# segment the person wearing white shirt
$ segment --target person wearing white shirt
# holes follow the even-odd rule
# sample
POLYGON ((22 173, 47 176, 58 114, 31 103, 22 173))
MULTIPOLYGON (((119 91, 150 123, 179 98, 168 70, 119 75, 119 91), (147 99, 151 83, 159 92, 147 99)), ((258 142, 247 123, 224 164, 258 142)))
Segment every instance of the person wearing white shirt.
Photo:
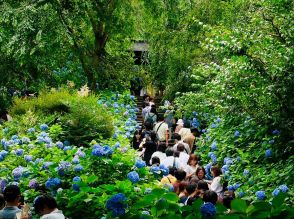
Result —
POLYGON ((163 117, 160 113, 159 115, 159 122, 155 124, 155 125, 153 129, 153 130, 156 134, 158 139, 158 141, 165 141, 167 146, 168 144, 169 134, 169 130, 167 122, 166 124, 163 117))
POLYGON ((221 183, 221 169, 217 166, 213 166, 211 169, 212 174, 213 178, 213 179, 210 183, 210 190, 216 192, 219 197, 222 197, 223 187, 221 183))
POLYGON ((188 161, 190 156, 186 153, 184 152, 185 150, 185 146, 183 144, 179 143, 177 146, 177 151, 181 152, 180 153, 179 158, 182 163, 186 165, 187 165, 188 161))
POLYGON ((189 145, 181 140, 181 136, 179 134, 175 133, 174 135, 173 133, 173 138, 175 141, 175 145, 173 146, 173 150, 176 151, 177 149, 178 144, 180 144, 180 143, 184 145, 185 149, 184 150, 185 153, 190 154, 191 152, 189 145))
POLYGON ((166 157, 165 151, 166 149, 166 144, 164 143, 160 143, 158 146, 158 147, 157 151, 153 153, 150 160, 150 165, 152 161, 153 156, 154 157, 158 157, 160 160, 160 165, 166 157))
POLYGON ((199 166, 198 163, 198 159, 196 155, 195 154, 191 154, 189 157, 188 162, 187 160, 187 165, 185 170, 187 174, 187 178, 189 178, 196 175, 196 172, 199 166))
POLYGON ((34 208, 36 212, 37 213, 41 216, 40 219, 65 219, 65 217, 62 212, 62 211, 57 208, 57 204, 54 198, 50 196, 46 195, 41 195, 37 197, 34 202, 34 208))
POLYGON ((167 167, 174 167, 178 169, 184 169, 183 166, 184 165, 180 162, 179 157, 175 157, 179 155, 179 153, 174 153, 174 151, 170 149, 167 149, 166 151, 166 155, 167 157, 162 161, 164 162, 160 163, 167 167))
POLYGON ((178 133, 181 137, 181 140, 183 140, 188 136, 192 133, 191 132, 190 128, 183 127, 183 129, 182 127, 178 133))

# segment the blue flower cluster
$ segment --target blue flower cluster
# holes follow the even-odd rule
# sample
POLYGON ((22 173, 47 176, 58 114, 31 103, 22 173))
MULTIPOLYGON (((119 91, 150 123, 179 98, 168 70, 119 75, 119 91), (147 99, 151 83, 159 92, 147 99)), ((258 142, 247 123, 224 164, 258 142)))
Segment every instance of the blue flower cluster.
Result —
POLYGON ((228 191, 236 191, 239 187, 240 189, 241 184, 239 183, 235 183, 234 185, 230 185, 226 188, 228 188, 228 191))
POLYGON ((119 194, 114 195, 107 200, 106 205, 107 210, 113 211, 112 212, 112 217, 117 217, 123 215, 125 212, 126 207, 127 209, 127 204, 125 204, 125 203, 127 199, 125 195, 121 193, 117 193, 119 194))
POLYGON ((234 135, 235 137, 239 137, 240 136, 240 132, 239 131, 235 131, 234 135))
POLYGON ((57 169, 59 175, 62 176, 67 173, 67 172, 71 170, 72 166, 71 163, 70 163, 66 161, 61 161, 58 166, 57 169))
POLYGON ((26 162, 31 162, 33 158, 33 156, 31 155, 26 155, 25 154, 24 159, 26 162))
POLYGON ((49 128, 47 124, 41 124, 40 127, 41 130, 44 131, 45 131, 49 128))
POLYGON ((137 159, 135 165, 137 168, 141 168, 146 167, 146 162, 140 159, 137 159))
POLYGON ((272 156, 272 150, 271 149, 267 149, 265 152, 265 157, 268 158, 272 156))
POLYGON ((79 164, 74 167, 74 171, 77 172, 83 171, 83 169, 84 169, 82 165, 79 164))
POLYGON ((153 174, 158 176, 162 174, 163 176, 167 176, 169 173, 169 169, 162 164, 159 166, 155 166, 157 165, 151 166, 150 170, 153 174))
POLYGON ((59 141, 55 143, 56 145, 59 149, 63 149, 64 145, 62 142, 59 141))
POLYGON ((38 185, 39 185, 37 180, 35 179, 31 179, 29 182, 29 188, 33 189, 38 187, 38 185))
POLYGON ((108 156, 113 154, 113 149, 109 146, 107 145, 103 146, 103 147, 98 144, 95 144, 93 147, 92 154, 93 156, 97 156, 99 157, 104 156, 108 156))
POLYGON ((15 180, 19 180, 23 174, 25 170, 25 168, 21 166, 20 166, 16 168, 12 171, 13 176, 15 180))
POLYGON ((73 179, 73 183, 74 182, 72 186, 73 186, 73 190, 78 192, 79 190, 80 192, 80 188, 78 184, 75 183, 80 182, 81 182, 81 178, 79 176, 75 176, 73 179))
POLYGON ((215 154, 213 152, 209 152, 208 155, 211 159, 213 163, 216 163, 217 162, 217 158, 215 154))
POLYGON ((200 126, 200 124, 198 120, 196 119, 198 118, 193 118, 192 123, 191 122, 192 127, 199 128, 200 126))
POLYGON ((52 189, 56 188, 61 185, 61 180, 58 178, 49 178, 45 183, 46 188, 48 189, 52 189))
POLYGON ((214 141, 211 145, 211 149, 213 150, 217 150, 217 142, 214 141))
POLYGON ((205 217, 212 217, 216 215, 216 208, 211 202, 207 202, 203 204, 200 208, 201 214, 205 217))
POLYGON ((272 192, 273 197, 274 196, 277 196, 280 192, 281 190, 284 194, 285 193, 289 190, 288 189, 287 185, 283 184, 284 185, 281 185, 272 192))
POLYGON ((264 200, 266 197, 265 191, 258 191, 254 194, 256 194, 258 200, 264 200))
POLYGON ((244 177, 247 177, 250 173, 250 171, 246 169, 244 169, 243 173, 244 177))
POLYGON ((133 183, 137 183, 140 179, 139 174, 135 171, 133 171, 127 174, 127 178, 133 183))
POLYGON ((41 143, 45 143, 48 144, 52 142, 52 140, 49 136, 49 134, 45 132, 42 132, 38 134, 37 138, 37 142, 41 144, 41 143))

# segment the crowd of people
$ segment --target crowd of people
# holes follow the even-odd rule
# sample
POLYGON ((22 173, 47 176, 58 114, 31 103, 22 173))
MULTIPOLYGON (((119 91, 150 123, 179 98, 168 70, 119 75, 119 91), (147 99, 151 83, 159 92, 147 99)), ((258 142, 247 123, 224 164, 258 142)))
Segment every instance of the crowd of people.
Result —
MULTIPOLYGON (((29 219, 33 217, 30 211, 30 207, 23 202, 23 197, 19 187, 15 185, 9 185, 4 188, 3 194, 0 194, 0 219, 29 219)), ((48 195, 40 195, 35 198, 34 203, 34 210, 36 214, 40 215, 40 219, 66 219, 62 212, 57 208, 57 204, 55 199, 48 195)))
POLYGON ((146 96, 144 99, 144 105, 142 109, 143 124, 142 129, 135 132, 133 140, 133 146, 145 162, 151 167, 163 165, 169 169, 169 174, 160 179, 160 183, 164 185, 170 185, 175 193, 179 196, 181 203, 185 205, 191 205, 196 199, 201 198, 206 202, 210 202, 216 204, 217 202, 222 203, 229 209, 231 200, 235 199, 235 194, 231 191, 227 191, 226 183, 222 178, 222 172, 219 166, 211 166, 207 174, 207 169, 199 165, 200 158, 197 154, 196 145, 196 140, 200 133, 197 128, 191 128, 190 122, 180 118, 174 118, 173 110, 166 110, 165 112, 157 113, 155 104, 152 98, 146 96))

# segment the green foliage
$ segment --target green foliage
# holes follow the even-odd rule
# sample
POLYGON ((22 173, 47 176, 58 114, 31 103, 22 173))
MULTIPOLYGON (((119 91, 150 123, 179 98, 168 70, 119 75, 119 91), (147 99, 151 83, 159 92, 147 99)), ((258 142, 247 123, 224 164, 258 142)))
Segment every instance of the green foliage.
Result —
MULTIPOLYGON (((71 142, 78 145, 83 144, 99 137, 108 138, 113 134, 112 118, 108 113, 99 106, 97 106, 97 98, 94 94, 87 97, 82 97, 65 89, 59 91, 53 90, 49 92, 41 92, 37 98, 29 98, 24 100, 20 98, 16 98, 10 111, 12 116, 16 119, 17 123, 28 117, 28 113, 36 114, 39 123, 41 119, 44 123, 51 124, 59 123, 59 126, 53 126, 51 133, 56 137, 60 135, 71 142)), ((28 128, 29 125, 36 125, 31 122, 27 125, 22 126, 28 128)), ((37 121, 37 119, 31 121, 37 121)))

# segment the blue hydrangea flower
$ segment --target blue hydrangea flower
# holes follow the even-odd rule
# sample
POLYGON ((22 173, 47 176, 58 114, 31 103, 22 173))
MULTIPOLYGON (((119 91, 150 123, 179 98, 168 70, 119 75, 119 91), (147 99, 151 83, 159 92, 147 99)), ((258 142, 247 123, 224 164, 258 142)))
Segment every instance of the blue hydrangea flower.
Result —
POLYGON ((222 172, 224 173, 228 171, 229 170, 229 166, 228 165, 224 165, 222 168, 222 172))
POLYGON ((16 152, 17 157, 18 156, 22 156, 24 152, 24 150, 22 149, 17 149, 16 152))
POLYGON ((286 193, 288 191, 288 187, 284 184, 282 185, 280 185, 279 188, 283 193, 286 193))
POLYGON ((46 188, 49 189, 53 189, 61 185, 61 180, 58 178, 49 178, 45 183, 46 188))
POLYGON ((28 137, 24 137, 20 140, 23 141, 21 142, 25 144, 30 142, 30 139, 28 137))
POLYGON ((31 127, 33 128, 29 128, 27 131, 27 133, 34 133, 35 132, 35 128, 31 127))
POLYGON ((160 172, 160 168, 157 166, 151 166, 150 171, 155 174, 159 174, 160 172))
POLYGON ((211 158, 212 162, 215 163, 217 162, 217 157, 214 155, 212 155, 211 158))
POLYGON ((32 155, 25 155, 24 157, 25 161, 30 162, 32 161, 33 157, 32 155))
POLYGON ((17 136, 17 135, 13 135, 11 138, 11 140, 16 140, 20 138, 17 136))
POLYGON ((144 192, 144 194, 150 194, 152 191, 152 189, 150 188, 146 188, 144 192))
POLYGON ((70 146, 70 142, 67 140, 66 140, 63 142, 65 146, 70 146))
POLYGON ((65 152, 69 150, 72 150, 72 147, 70 146, 65 146, 63 149, 64 153, 65 152))
POLYGON ((93 146, 92 155, 100 157, 100 156, 104 156, 105 155, 105 151, 104 150, 102 146, 101 148, 101 146, 97 144, 93 146))
POLYGON ((267 149, 265 152, 265 157, 268 158, 272 156, 272 150, 271 149, 267 149))
POLYGON ((40 127, 41 130, 44 131, 45 131, 49 128, 47 124, 41 124, 40 127))
POLYGON ((246 178, 249 174, 250 173, 249 170, 245 169, 244 168, 243 174, 246 178))
POLYGON ((0 182, 0 191, 2 194, 4 190, 8 183, 9 182, 5 179, 1 179, 0 182))
POLYGON ((234 186, 234 187, 236 191, 239 187, 240 189, 241 184, 239 183, 235 183, 234 186))
POLYGON ((84 153, 81 149, 77 149, 79 150, 74 154, 79 157, 85 158, 86 155, 85 152, 84 153))
POLYGON ((74 171, 77 172, 83 171, 83 166, 79 164, 74 167, 74 171))
POLYGON ((133 183, 137 183, 140 179, 139 174, 135 171, 133 171, 129 173, 128 172, 127 176, 129 180, 133 183))
POLYGON ((42 168, 43 169, 48 169, 50 165, 53 165, 53 162, 44 162, 42 168))
POLYGON ((61 161, 59 164, 59 165, 57 169, 59 175, 62 176, 71 169, 72 166, 71 163, 70 163, 66 161, 61 161))
POLYGON ((200 208, 201 214, 205 217, 212 217, 216 215, 216 208, 212 203, 208 202, 206 203, 204 203, 200 208))
POLYGON ((78 156, 76 154, 72 160, 73 165, 74 164, 78 164, 80 161, 78 156))
POLYGON ((212 158, 210 157, 215 156, 214 152, 209 152, 208 155, 208 157, 212 158))
POLYGON ((140 159, 137 159, 135 165, 137 168, 141 168, 146 167, 146 162, 140 159))
POLYGON ((21 177, 25 169, 22 167, 20 166, 16 168, 12 171, 13 176, 15 180, 19 180, 21 177))
POLYGON ((58 141, 57 143, 56 141, 56 146, 60 149, 61 149, 65 146, 64 145, 62 142, 58 141))
POLYGON ((239 131, 235 131, 234 135, 235 137, 239 137, 240 136, 240 132, 239 131))
POLYGON ((166 166, 165 168, 165 165, 161 164, 159 167, 163 175, 163 176, 167 176, 169 174, 169 170, 166 166))
POLYGON ((275 135, 279 135, 280 133, 280 131, 276 129, 272 131, 272 134, 275 135))
POLYGON ((280 191, 277 187, 272 193, 272 194, 274 197, 278 195, 280 191))
POLYGON ((264 200, 266 196, 265 191, 258 191, 254 194, 256 194, 258 200, 264 200))
POLYGON ((213 124, 209 127, 214 128, 218 127, 217 126, 216 124, 213 124))
POLYGON ((125 111, 123 115, 126 117, 127 115, 128 117, 129 112, 127 111, 125 111))
POLYGON ((1 156, 4 158, 7 156, 8 152, 4 150, 3 149, 0 153, 0 157, 1 156))
POLYGON ((126 207, 127 209, 127 204, 125 204, 125 203, 127 199, 125 195, 121 193, 119 193, 117 194, 112 196, 107 200, 106 205, 107 210, 112 211, 112 217, 117 217, 123 215, 125 212, 126 207))
POLYGON ((113 137, 115 140, 118 136, 118 134, 116 133, 115 134, 114 132, 113 137))
POLYGON ((103 150, 105 155, 108 156, 112 155, 113 154, 113 150, 110 146, 106 145, 104 147, 103 145, 103 150))
POLYGON ((228 191, 235 191, 235 187, 232 185, 230 185, 227 187, 228 191))
POLYGON ((118 142, 116 142, 116 145, 115 143, 114 148, 120 148, 121 146, 122 145, 118 142))
POLYGON ((238 192, 238 195, 240 198, 244 197, 245 193, 243 191, 239 191, 241 192, 238 192))
POLYGON ((29 182, 29 188, 33 189, 38 187, 38 181, 35 179, 31 179, 29 182))
POLYGON ((97 102, 100 106, 103 102, 102 100, 98 100, 97 102))
POLYGON ((211 145, 211 149, 213 150, 217 150, 217 143, 214 141, 211 145))
POLYGON ((273 139, 269 141, 269 144, 274 144, 275 140, 273 139))
POLYGON ((73 178, 73 182, 81 182, 81 178, 78 176, 76 176, 73 178))
POLYGON ((202 129, 201 131, 202 133, 206 133, 208 131, 206 129, 202 129))
POLYGON ((224 163, 229 166, 232 164, 233 164, 233 159, 231 158, 226 157, 225 159, 224 157, 224 163))
POLYGON ((220 121, 222 120, 218 117, 216 121, 218 123, 222 122, 220 121))

